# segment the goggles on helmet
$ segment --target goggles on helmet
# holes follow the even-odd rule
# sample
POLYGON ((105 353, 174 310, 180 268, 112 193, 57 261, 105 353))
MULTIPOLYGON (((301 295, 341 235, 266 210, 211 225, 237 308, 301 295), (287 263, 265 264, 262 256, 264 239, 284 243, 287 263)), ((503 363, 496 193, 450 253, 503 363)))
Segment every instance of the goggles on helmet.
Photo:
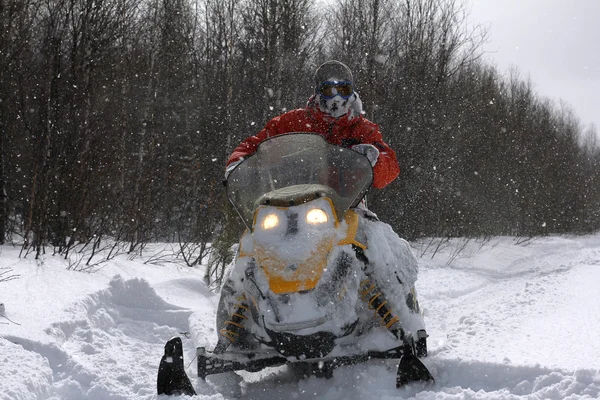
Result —
POLYGON ((338 95, 344 99, 348 99, 353 93, 353 86, 351 82, 345 81, 327 81, 320 84, 317 88, 317 92, 326 99, 330 99, 338 95))

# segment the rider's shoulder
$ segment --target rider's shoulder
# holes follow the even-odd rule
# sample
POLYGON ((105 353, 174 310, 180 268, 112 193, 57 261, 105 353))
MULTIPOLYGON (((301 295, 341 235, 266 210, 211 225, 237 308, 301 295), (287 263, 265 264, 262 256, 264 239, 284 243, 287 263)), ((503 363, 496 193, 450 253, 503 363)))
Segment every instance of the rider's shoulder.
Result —
POLYGON ((271 122, 279 123, 280 122, 284 122, 296 119, 305 114, 306 110, 301 108, 299 109, 294 109, 283 113, 271 119, 271 122))
POLYGON ((368 131, 379 130, 379 125, 363 116, 364 115, 361 115, 354 118, 354 129, 358 129, 362 131, 368 131))

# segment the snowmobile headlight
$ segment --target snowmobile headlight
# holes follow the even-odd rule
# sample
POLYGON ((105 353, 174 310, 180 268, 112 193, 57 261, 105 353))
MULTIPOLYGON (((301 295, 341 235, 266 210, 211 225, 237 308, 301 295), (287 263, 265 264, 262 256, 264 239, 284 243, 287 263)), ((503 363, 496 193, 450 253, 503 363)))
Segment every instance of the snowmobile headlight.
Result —
POLYGON ((267 214, 263 219, 261 223, 262 228, 266 230, 268 230, 277 227, 279 224, 279 217, 275 214, 267 214))
POLYGON ((309 210, 306 215, 306 220, 309 224, 313 224, 313 225, 325 223, 328 221, 328 216, 326 212, 321 209, 315 208, 310 210, 309 210))

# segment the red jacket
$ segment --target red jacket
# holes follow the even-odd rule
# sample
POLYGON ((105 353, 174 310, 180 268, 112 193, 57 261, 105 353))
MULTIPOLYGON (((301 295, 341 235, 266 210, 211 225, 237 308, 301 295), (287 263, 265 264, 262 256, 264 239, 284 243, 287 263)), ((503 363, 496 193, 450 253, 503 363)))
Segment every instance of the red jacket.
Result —
POLYGON ((244 140, 234 151, 228 160, 227 165, 241 158, 254 153, 259 143, 268 138, 276 135, 293 132, 308 132, 321 134, 330 143, 348 148, 356 144, 371 144, 379 149, 379 157, 374 167, 374 177, 373 186, 380 189, 392 182, 399 174, 400 170, 395 153, 383 140, 378 125, 368 120, 361 115, 351 119, 346 116, 335 119, 313 107, 307 106, 306 108, 293 110, 272 119, 266 125, 256 136, 252 136, 244 140))

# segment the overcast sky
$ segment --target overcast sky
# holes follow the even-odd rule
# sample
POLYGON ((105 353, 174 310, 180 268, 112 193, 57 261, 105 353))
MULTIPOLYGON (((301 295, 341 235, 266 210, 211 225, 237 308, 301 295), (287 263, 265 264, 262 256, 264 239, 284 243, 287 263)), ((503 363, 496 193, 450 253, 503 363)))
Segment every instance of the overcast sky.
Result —
POLYGON ((489 40, 485 47, 487 60, 496 65, 500 73, 506 73, 511 65, 516 66, 524 78, 530 77, 538 95, 556 100, 561 99, 565 100, 579 117, 584 127, 593 122, 600 129, 600 0, 464 0, 470 10, 470 18, 473 23, 486 25, 489 29, 489 40))

